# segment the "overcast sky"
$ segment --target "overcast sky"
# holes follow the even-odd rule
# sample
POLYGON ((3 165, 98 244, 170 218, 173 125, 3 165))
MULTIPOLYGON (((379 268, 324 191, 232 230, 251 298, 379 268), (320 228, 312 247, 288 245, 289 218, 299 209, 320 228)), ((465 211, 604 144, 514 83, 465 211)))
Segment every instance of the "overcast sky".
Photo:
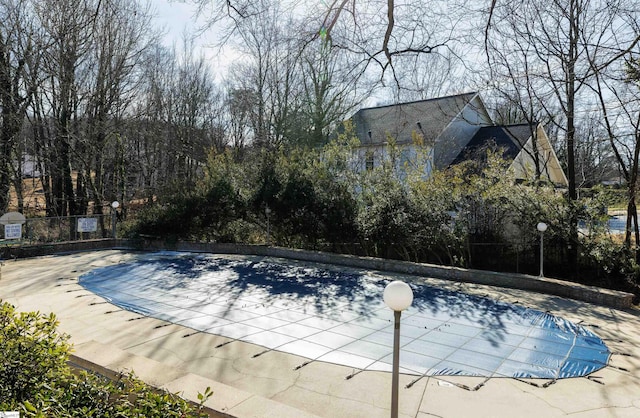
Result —
MULTIPOLYGON (((152 7, 155 11, 157 16, 155 19, 157 27, 164 27, 166 32, 164 44, 169 47, 175 44, 179 51, 182 47, 182 36, 184 32, 192 33, 197 29, 199 22, 198 23, 195 16, 196 8, 194 5, 174 0, 150 0, 152 7)), ((196 53, 202 53, 207 58, 214 73, 218 79, 223 76, 231 60, 228 53, 223 53, 221 57, 218 48, 211 46, 215 41, 215 35, 212 30, 205 34, 195 39, 196 53)))
POLYGON ((171 45, 173 41, 179 42, 182 33, 185 29, 189 30, 193 30, 195 26, 194 21, 194 17, 195 7, 181 2, 165 0, 151 0, 151 4, 157 13, 156 21, 158 26, 165 26, 168 31, 167 36, 167 45, 171 45))

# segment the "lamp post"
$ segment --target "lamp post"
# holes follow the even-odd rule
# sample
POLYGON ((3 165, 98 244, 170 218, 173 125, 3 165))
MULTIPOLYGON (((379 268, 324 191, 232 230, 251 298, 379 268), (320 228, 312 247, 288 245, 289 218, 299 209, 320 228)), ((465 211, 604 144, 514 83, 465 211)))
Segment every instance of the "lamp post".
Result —
POLYGON ((540 272, 539 276, 544 278, 543 267, 543 236, 548 227, 546 223, 540 221, 537 225, 537 229, 540 233, 540 272))
POLYGON ((121 204, 117 201, 113 201, 111 204, 112 212, 112 236, 115 240, 116 236, 116 215, 117 209, 120 205, 121 204))
POLYGON ((270 221, 269 217, 271 212, 271 210, 267 205, 265 208, 265 213, 267 224, 267 244, 268 246, 271 244, 270 239, 270 221))
POLYGON ((401 312, 409 307, 413 300, 413 293, 409 285, 401 281, 396 280, 388 284, 384 289, 383 298, 385 304, 394 311, 394 335, 393 358, 392 381, 391 414, 391 418, 398 418, 398 396, 399 374, 400 328, 400 324, 401 312))

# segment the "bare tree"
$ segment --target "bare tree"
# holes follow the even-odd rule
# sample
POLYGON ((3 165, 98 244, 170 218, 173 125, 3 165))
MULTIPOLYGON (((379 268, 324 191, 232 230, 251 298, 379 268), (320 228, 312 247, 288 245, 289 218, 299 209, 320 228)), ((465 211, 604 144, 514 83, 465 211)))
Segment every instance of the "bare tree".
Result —
POLYGON ((234 45, 243 56, 242 62, 235 64, 227 81, 230 88, 241 95, 235 94, 235 104, 239 104, 241 99, 244 104, 252 104, 246 109, 251 132, 251 140, 254 145, 264 147, 272 147, 282 145, 291 132, 292 124, 299 109, 299 101, 302 90, 302 83, 299 64, 301 49, 295 36, 289 35, 296 32, 292 29, 297 24, 290 15, 281 10, 279 3, 268 0, 255 1, 255 13, 239 21, 232 29, 235 33, 234 45), (251 102, 245 101, 250 96, 251 102))
POLYGON ((0 114, 0 211, 6 211, 9 203, 9 191, 12 181, 16 186, 16 190, 20 203, 22 196, 21 190, 22 180, 22 171, 21 167, 22 155, 16 152, 27 111, 33 97, 34 87, 31 83, 33 79, 29 75, 39 63, 39 46, 36 39, 36 32, 33 26, 32 18, 28 13, 29 6, 25 0, 0 0, 0 106, 2 110, 0 114), (14 170, 14 162, 18 162, 18 169, 14 170))
POLYGON ((623 62, 613 68, 595 68, 595 82, 590 86, 592 91, 596 93, 601 116, 601 122, 621 171, 627 190, 627 217, 625 239, 625 246, 631 249, 631 237, 634 236, 636 259, 640 261, 640 253, 637 248, 640 241, 640 232, 638 224, 638 214, 636 201, 640 160, 640 86, 637 78, 639 49, 635 47, 626 57, 626 68, 623 62))
POLYGON ((394 97, 400 102, 419 100, 424 100, 436 97, 441 97, 452 92, 458 92, 469 86, 468 78, 464 74, 464 65, 460 55, 454 52, 452 46, 442 51, 435 51, 428 55, 417 55, 403 60, 403 65, 396 66, 395 72, 399 83, 390 84, 394 97))
MULTIPOLYGON (((375 0, 361 1, 357 0, 303 1, 261 1, 236 0, 191 0, 198 8, 198 14, 206 22, 205 29, 217 24, 229 28, 221 38, 223 43, 240 33, 245 21, 254 19, 275 4, 280 4, 280 10, 298 16, 305 16, 305 28, 294 34, 303 44, 319 38, 328 40, 334 47, 344 49, 359 61, 353 66, 362 72, 377 69, 378 80, 400 84, 401 75, 396 72, 411 64, 417 57, 438 51, 444 54, 458 39, 458 26, 461 18, 457 13, 458 8, 450 1, 438 0, 426 2, 416 1, 398 3, 394 0, 375 0)), ((272 26, 277 22, 270 21, 272 26)))
POLYGON ((193 185, 199 168, 206 160, 207 151, 213 144, 209 141, 212 125, 210 108, 221 107, 211 72, 202 56, 196 57, 191 53, 192 49, 185 45, 178 67, 171 94, 173 101, 168 121, 172 131, 169 147, 172 151, 169 173, 177 179, 179 184, 186 185, 193 185))
POLYGON ((578 188, 588 188, 600 184, 609 179, 610 176, 615 175, 619 172, 618 164, 609 142, 609 136, 602 123, 602 114, 598 111, 592 111, 589 116, 582 117, 580 123, 576 127, 576 181, 578 188))
POLYGON ((132 103, 131 118, 128 122, 124 133, 128 139, 127 144, 127 153, 129 160, 129 173, 135 180, 134 186, 138 189, 138 197, 144 199, 150 204, 164 186, 167 176, 163 175, 167 165, 169 140, 169 115, 173 109, 172 85, 177 69, 177 60, 174 50, 155 44, 145 52, 145 57, 138 70, 141 74, 141 83, 138 87, 138 100, 132 103))
POLYGON ((79 119, 80 93, 81 77, 87 75, 83 72, 85 61, 92 45, 92 34, 89 28, 93 27, 96 5, 92 0, 63 0, 52 3, 36 3, 35 7, 38 19, 44 30, 49 42, 47 46, 44 72, 47 82, 39 92, 46 98, 45 106, 40 109, 50 115, 54 122, 53 136, 42 138, 48 142, 42 146, 49 152, 46 159, 48 179, 45 191, 50 191, 47 195, 47 209, 49 215, 63 215, 79 213, 72 177, 72 150, 79 119))
POLYGON ((579 117, 579 106, 586 100, 583 96, 585 88, 593 78, 595 70, 605 68, 613 63, 638 42, 638 36, 627 29, 627 22, 637 18, 638 11, 631 1, 625 0, 606 1, 578 0, 538 0, 524 3, 509 1, 493 0, 490 6, 485 28, 485 48, 492 71, 492 79, 500 82, 506 79, 515 87, 512 91, 517 94, 516 98, 520 101, 524 93, 529 100, 523 102, 536 102, 545 107, 550 106, 549 121, 557 123, 558 119, 552 117, 557 105, 562 114, 560 127, 565 138, 569 195, 572 200, 577 199, 575 162, 576 122, 579 117))
POLYGON ((93 213, 102 213, 103 202, 117 199, 124 203, 126 194, 121 152, 121 143, 122 119, 130 114, 127 110, 137 94, 139 83, 139 74, 137 70, 151 42, 156 41, 154 32, 149 29, 151 15, 148 7, 142 7, 136 2, 125 0, 112 0, 98 3, 93 23, 93 46, 89 55, 87 65, 88 74, 85 86, 87 97, 82 116, 86 125, 85 134, 76 141, 76 154, 80 164, 76 179, 76 189, 80 213, 86 213, 89 197, 93 199, 93 213), (105 165, 111 168, 105 171, 105 165), (105 184, 109 179, 111 184, 105 184))
POLYGON ((168 48, 156 44, 145 52, 145 58, 138 69, 142 76, 137 98, 132 104, 132 110, 127 122, 126 139, 126 156, 130 162, 130 175, 135 186, 139 188, 138 195, 149 202, 174 192, 187 190, 193 186, 211 148, 224 149, 228 141, 223 117, 224 105, 222 95, 215 84, 211 71, 203 57, 194 55, 191 42, 185 39, 183 46, 178 53, 176 47, 168 48))
POLYGON ((102 213, 103 202, 124 196, 121 123, 135 97, 139 79, 137 70, 144 51, 154 39, 154 31, 149 30, 150 14, 148 7, 141 7, 138 1, 112 0, 62 0, 49 4, 33 2, 35 15, 43 30, 43 37, 46 43, 44 64, 41 71, 43 82, 38 91, 38 97, 33 106, 36 146, 40 152, 46 174, 43 181, 49 215, 85 214, 91 209, 96 213, 102 213))
POLYGON ((322 22, 317 18, 309 18, 305 13, 292 11, 290 2, 259 0, 246 7, 235 4, 235 8, 224 8, 225 13, 230 12, 235 18, 227 27, 222 39, 242 55, 240 62, 234 64, 227 80, 229 94, 228 103, 235 119, 228 122, 233 125, 231 131, 235 142, 245 143, 249 141, 256 146, 277 147, 284 145, 319 145, 326 141, 330 132, 362 98, 367 89, 361 89, 362 68, 351 52, 335 45, 327 34, 318 30, 322 22))
MULTIPOLYGON (((515 83, 518 93, 523 88, 527 95, 545 108, 551 122, 556 123, 564 139, 569 201, 574 201, 578 199, 576 177, 576 129, 580 116, 580 110, 589 100, 589 87, 594 78, 594 74, 615 64, 628 51, 635 47, 640 39, 637 32, 630 30, 633 22, 637 22, 639 10, 632 0, 536 0, 524 3, 507 0, 492 0, 487 15, 485 29, 485 49, 490 64, 502 66, 504 76, 512 80, 525 79, 524 83, 515 83), (492 52, 502 50, 503 59, 498 60, 492 59, 492 52), (553 111, 560 109, 562 118, 553 118, 553 111)), ((579 241, 576 214, 571 223, 567 246, 568 262, 577 267, 579 241)), ((574 206, 573 213, 577 214, 578 208, 574 206)))
MULTIPOLYGON (((252 91, 254 103, 252 107, 250 122, 253 133, 253 141, 258 144, 269 144, 269 119, 267 106, 268 102, 268 72, 272 70, 276 60, 273 53, 278 32, 277 25, 272 31, 272 24, 278 24, 272 21, 273 16, 267 16, 268 10, 259 14, 253 14, 251 18, 246 18, 239 22, 238 30, 241 41, 239 47, 244 54, 249 57, 249 62, 245 64, 239 64, 238 70, 235 74, 244 80, 237 80, 244 85, 242 89, 252 91)), ((260 4, 265 3, 261 0, 260 4)))
POLYGON ((252 109, 252 99, 253 95, 252 91, 228 86, 226 92, 225 106, 227 111, 227 131, 229 135, 230 144, 233 148, 236 159, 242 156, 244 148, 248 145, 250 134, 250 116, 252 109))
POLYGON ((334 47, 328 38, 320 38, 306 45, 300 61, 304 92, 301 98, 301 111, 304 121, 304 128, 307 140, 302 141, 305 145, 318 146, 325 144, 328 140, 330 133, 336 129, 338 125, 344 121, 350 112, 361 103, 363 99, 370 95, 372 86, 362 82, 362 78, 356 67, 352 66, 349 55, 343 50, 334 47))
POLYGON ((387 73, 395 83, 399 83, 396 69, 403 65, 407 65, 418 56, 446 50, 455 41, 459 17, 451 3, 446 1, 414 2, 402 2, 397 5, 395 0, 360 1, 356 0, 334 0, 324 3, 326 9, 319 30, 319 35, 329 38, 335 46, 343 48, 361 57, 365 69, 372 63, 380 70, 380 78, 384 80, 387 73))
MULTIPOLYGON (((535 65, 535 54, 531 53, 528 39, 522 39, 508 36, 507 33, 519 30, 518 26, 521 22, 514 20, 501 22, 503 26, 495 38, 487 37, 485 45, 488 60, 489 78, 487 82, 491 87, 493 95, 497 96, 498 106, 498 115, 497 121, 504 123, 527 123, 531 130, 532 145, 530 155, 534 164, 535 178, 539 179, 543 172, 543 162, 538 151, 536 124, 541 123, 546 124, 556 116, 550 114, 554 108, 550 106, 544 108, 537 97, 539 83, 531 67, 535 65)), ((520 144, 525 149, 524 144, 520 144)))
POLYGON ((127 0, 60 0, 49 4, 30 0, 0 0, 0 96, 2 112, 0 171, 0 202, 6 210, 8 185, 13 181, 20 198, 22 149, 34 152, 46 199, 47 215, 54 216, 102 212, 104 203, 116 199, 125 202, 139 193, 129 187, 142 189, 144 198, 152 200, 161 188, 177 184, 193 184, 210 148, 224 149, 228 139, 223 122, 223 104, 207 62, 191 53, 191 45, 185 44, 182 55, 157 47, 158 39, 151 25, 150 4, 127 0))

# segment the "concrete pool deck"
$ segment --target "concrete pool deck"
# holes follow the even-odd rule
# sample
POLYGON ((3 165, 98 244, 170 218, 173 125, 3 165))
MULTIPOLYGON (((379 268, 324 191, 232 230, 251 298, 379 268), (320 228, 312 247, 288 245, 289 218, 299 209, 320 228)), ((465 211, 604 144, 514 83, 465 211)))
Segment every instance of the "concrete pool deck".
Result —
MULTIPOLYGON (((303 357, 272 351, 255 358, 262 350, 260 346, 237 341, 215 348, 231 339, 204 333, 192 334, 194 330, 119 309, 78 285, 78 276, 94 268, 130 260, 134 255, 125 252, 107 250, 92 252, 5 261, 0 281, 0 298, 15 305, 22 311, 55 312, 60 322, 59 330, 70 335, 75 348, 73 362, 106 373, 133 370, 137 376, 151 384, 193 399, 209 385, 215 393, 206 405, 224 416, 247 417, 387 417, 389 413, 391 374, 383 372, 365 371, 347 379, 354 369, 316 361, 298 370, 293 369, 305 361, 303 357)), ((416 377, 401 374, 400 417, 432 417, 635 417, 640 415, 640 315, 638 309, 620 310, 526 291, 428 279, 440 286, 547 311, 588 327, 605 340, 613 353, 609 366, 586 378, 563 379, 543 389, 546 380, 521 381, 509 378, 493 378, 477 388, 485 379, 465 377, 425 377, 409 388, 403 388, 416 377)), ((398 274, 387 274, 391 277, 406 277, 398 274)))

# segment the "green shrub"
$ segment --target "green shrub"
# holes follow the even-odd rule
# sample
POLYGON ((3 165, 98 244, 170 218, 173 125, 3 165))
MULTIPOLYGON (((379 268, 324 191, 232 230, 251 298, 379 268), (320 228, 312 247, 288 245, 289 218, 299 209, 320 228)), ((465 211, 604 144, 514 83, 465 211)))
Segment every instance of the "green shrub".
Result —
POLYGON ((68 336, 56 332, 57 322, 55 315, 42 315, 38 312, 20 313, 16 312, 15 307, 7 303, 1 303, 0 308, 0 387, 0 406, 9 401, 9 407, 12 402, 19 403, 29 399, 33 399, 37 393, 47 388, 48 384, 64 374, 67 369, 69 346, 67 342, 68 336))
MULTIPOLYGON (((103 377, 85 372, 74 373, 67 363, 69 351, 68 336, 58 334, 55 314, 43 315, 37 312, 19 313, 11 304, 0 301, 0 397, 0 411, 17 410, 25 417, 116 417, 120 418, 133 417, 157 418, 164 417, 198 418, 209 416, 199 407, 195 407, 176 395, 151 388, 132 374, 123 376, 117 381, 113 382, 103 377)), ((204 393, 198 395, 201 405, 213 394, 208 387, 204 393)))
POLYGON ((244 218, 245 204, 228 180, 219 179, 206 187, 188 194, 175 197, 166 202, 156 203, 140 211, 133 225, 129 225, 126 232, 127 236, 147 235, 160 237, 168 240, 183 239, 191 239, 205 241, 227 241, 230 237, 229 224, 236 220, 244 218))
POLYGON ((601 187, 581 191, 581 199, 572 201, 551 185, 539 180, 517 181, 499 149, 485 149, 478 157, 446 169, 424 173, 432 158, 426 153, 412 154, 390 142, 387 159, 372 170, 362 170, 356 160, 347 128, 336 140, 321 149, 253 149, 241 160, 229 152, 210 154, 203 177, 195 189, 142 211, 129 236, 143 234, 162 237, 169 244, 179 239, 223 242, 266 243, 268 230, 270 243, 291 247, 326 250, 474 268, 534 274, 538 272, 540 235, 535 226, 542 221, 549 225, 544 237, 545 271, 552 277, 619 287, 630 285, 639 297, 640 255, 618 243, 608 240, 606 208, 624 201, 624 191, 601 187), (399 176, 397 169, 405 155, 408 159, 404 162, 405 176, 399 176))

